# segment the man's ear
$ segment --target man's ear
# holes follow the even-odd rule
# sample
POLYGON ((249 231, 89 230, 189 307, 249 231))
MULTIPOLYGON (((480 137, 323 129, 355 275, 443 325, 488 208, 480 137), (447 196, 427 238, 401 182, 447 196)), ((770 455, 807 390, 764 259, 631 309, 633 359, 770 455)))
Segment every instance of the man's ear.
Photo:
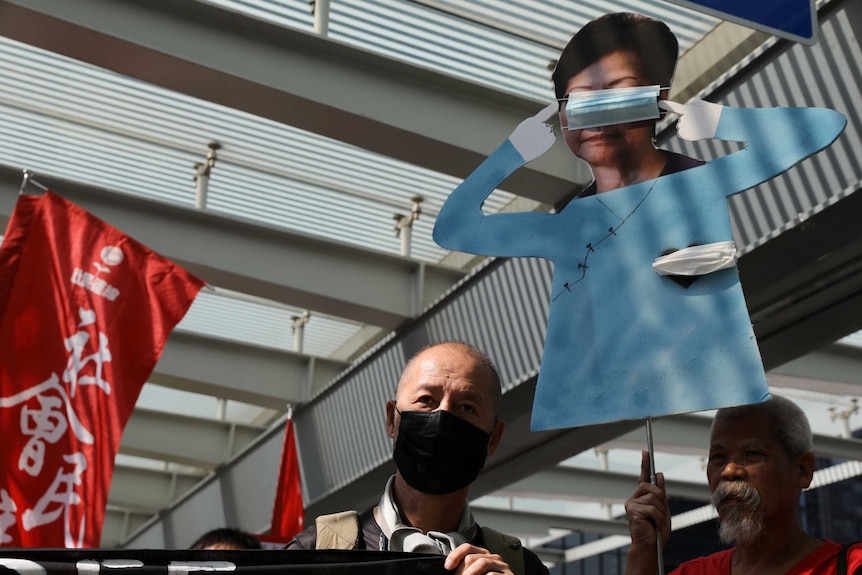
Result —
POLYGON ((394 440, 397 436, 398 427, 395 421, 396 405, 394 400, 388 400, 386 406, 386 430, 389 437, 394 440))
POLYGON ((489 442, 487 454, 488 458, 495 452, 500 442, 505 426, 505 422, 501 420, 497 420, 494 425, 494 427, 491 432, 491 438, 489 442))
POLYGON ((800 472, 799 481, 799 485, 803 490, 809 487, 813 478, 815 463, 813 452, 804 452, 799 458, 798 464, 800 472))

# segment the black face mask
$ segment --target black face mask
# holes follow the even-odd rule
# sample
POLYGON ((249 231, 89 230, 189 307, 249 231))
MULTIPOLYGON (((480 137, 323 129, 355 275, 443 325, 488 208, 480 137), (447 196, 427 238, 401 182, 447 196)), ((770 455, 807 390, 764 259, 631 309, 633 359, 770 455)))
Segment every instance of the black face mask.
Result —
POLYGON ((400 474, 411 487, 426 494, 445 494, 457 491, 473 482, 484 465, 491 436, 479 428, 443 410, 431 412, 400 412, 400 422, 398 436, 395 442, 393 455, 400 474))

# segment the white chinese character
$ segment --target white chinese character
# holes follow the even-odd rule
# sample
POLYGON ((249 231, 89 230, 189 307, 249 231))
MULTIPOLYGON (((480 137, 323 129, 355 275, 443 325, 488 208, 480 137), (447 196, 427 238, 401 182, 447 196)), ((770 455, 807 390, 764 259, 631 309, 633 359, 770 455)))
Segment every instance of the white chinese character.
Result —
MULTIPOLYGON (((85 356, 84 349, 90 340, 90 334, 82 330, 63 340, 67 351, 71 352, 65 369, 63 373, 63 382, 71 383, 70 396, 75 397, 78 385, 97 385, 104 391, 110 395, 111 389, 110 383, 102 378, 103 363, 112 361, 112 356, 108 346, 109 341, 104 333, 98 332, 99 347, 93 354, 85 356), (89 362, 95 363, 95 376, 81 376, 80 373, 89 362)), ((79 308, 80 326, 95 324, 95 312, 79 308)))
POLYGON ((42 406, 42 410, 22 408, 21 421, 22 434, 29 434, 33 436, 24 449, 19 460, 19 468, 34 477, 41 472, 44 454, 44 440, 57 441, 68 428, 72 429, 76 437, 82 442, 88 444, 94 444, 94 437, 83 425, 75 413, 65 389, 60 383, 57 375, 53 374, 45 381, 9 397, 0 397, 0 409, 12 407, 36 398, 42 406), (56 393, 64 406, 67 419, 61 425, 59 410, 51 412, 51 408, 61 405, 51 393, 56 393), (32 418, 35 426, 28 425, 28 417, 32 418), (49 432, 52 418, 56 422, 49 432), (31 431, 42 428, 41 432, 31 431))
POLYGON ((76 267, 73 272, 71 279, 72 283, 84 287, 83 278, 83 273, 84 273, 82 269, 76 267))
POLYGON ((22 516, 22 525, 25 530, 29 531, 36 527, 53 522, 63 514, 64 518, 65 548, 78 548, 82 546, 85 529, 85 517, 82 516, 80 523, 77 527, 78 534, 72 534, 70 511, 71 505, 81 505, 81 498, 74 488, 82 484, 81 476, 87 468, 87 460, 83 453, 74 453, 69 455, 64 455, 63 459, 74 466, 70 472, 64 473, 63 466, 59 469, 51 485, 33 508, 25 510, 22 516))
POLYGON ((117 288, 111 285, 108 285, 105 291, 104 297, 111 301, 115 301, 120 292, 117 288))
POLYGON ((0 489, 0 544, 11 543, 12 537, 6 533, 7 529, 16 523, 16 518, 15 514, 17 507, 14 501, 5 489, 0 489))
POLYGON ((105 280, 99 277, 95 277, 93 284, 92 291, 98 295, 102 295, 106 289, 107 283, 105 280))
POLYGON ((62 409, 63 401, 57 397, 37 395, 41 409, 34 409, 24 406, 21 411, 21 428, 22 434, 31 436, 24 448, 19 459, 19 469, 26 471, 31 476, 39 476, 44 460, 45 442, 56 443, 66 432, 68 425, 62 409))
POLYGON ((78 307, 79 321, 78 328, 94 324, 96 321, 96 313, 92 310, 88 310, 82 307, 78 307))

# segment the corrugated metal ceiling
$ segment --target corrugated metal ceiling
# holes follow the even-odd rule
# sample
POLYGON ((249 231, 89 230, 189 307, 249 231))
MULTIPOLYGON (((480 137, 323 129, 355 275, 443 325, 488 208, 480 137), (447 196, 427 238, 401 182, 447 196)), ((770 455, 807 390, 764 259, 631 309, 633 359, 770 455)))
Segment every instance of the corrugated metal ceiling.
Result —
MULTIPOLYGON (((542 100, 553 98, 548 67, 573 33, 590 20, 604 13, 623 11, 639 12, 665 21, 677 35, 682 54, 717 24, 716 18, 664 2, 594 0, 575 2, 564 0, 509 0, 505 2, 494 0, 336 0, 331 2, 328 38, 507 91, 542 100)), ((283 25, 306 30, 313 30, 314 19, 307 5, 299 1, 206 0, 208 3, 283 25)))
MULTIPOLYGON (((423 216, 414 224, 412 258, 437 262, 447 253, 432 242, 430 232, 437 209, 458 180, 255 116, 172 92, 0 37, 0 159, 1 163, 121 192, 186 205, 194 205, 193 165, 203 160, 210 140, 223 144, 210 183, 207 209, 238 217, 389 253, 399 253, 400 243, 393 230, 392 213, 408 213, 413 195, 424 196, 423 216)), ((548 66, 572 31, 601 12, 635 9, 664 19, 677 31, 684 51, 715 24, 715 19, 673 6, 646 2, 627 3, 543 1, 496 2, 373 0, 338 0, 331 4, 330 39, 540 100, 551 98, 548 66)), ((290 349, 289 316, 301 310, 257 312, 254 304, 226 300, 211 294, 202 296, 180 328, 290 349), (243 318, 250 314, 261 319, 252 330, 243 318), (212 309, 237 310, 215 319, 212 309)), ((311 31, 314 19, 306 2, 270 0, 212 0, 212 4, 283 25, 311 31)), ((329 355, 359 327, 315 317, 306 330, 307 353, 329 355)), ((486 209, 497 212, 512 196, 500 191, 489 198, 486 209)))
MULTIPOLYGON (((424 212, 413 231, 413 258, 436 263, 446 254, 430 240, 434 214, 458 180, 258 117, 171 92, 0 37, 0 163, 129 194, 190 206, 194 205, 193 165, 203 160, 210 140, 223 144, 210 184, 208 210, 388 253, 399 253, 399 243, 393 232, 392 212, 408 213, 413 194, 425 196, 424 212)), ((542 101, 552 98, 548 67, 572 32, 600 13, 628 10, 646 13, 668 22, 686 51, 717 23, 715 19, 668 3, 647 1, 488 0, 332 0, 330 39, 542 101)), ((288 306, 238 300, 203 291, 178 329, 283 349, 293 349, 290 318, 302 311, 288 306)), ((310 32, 314 20, 304 0, 209 0, 211 4, 310 32)), ((305 353, 327 357, 360 330, 360 325, 315 314, 305 330, 305 353)), ((141 398, 143 407, 173 405, 187 413, 214 416, 215 400, 149 385, 141 398)), ((261 417, 261 409, 232 402, 228 407, 230 420, 250 421, 261 417)), ((498 192, 489 199, 488 210, 498 211, 512 196, 498 192)), ((862 345, 858 335, 844 342, 862 345)))

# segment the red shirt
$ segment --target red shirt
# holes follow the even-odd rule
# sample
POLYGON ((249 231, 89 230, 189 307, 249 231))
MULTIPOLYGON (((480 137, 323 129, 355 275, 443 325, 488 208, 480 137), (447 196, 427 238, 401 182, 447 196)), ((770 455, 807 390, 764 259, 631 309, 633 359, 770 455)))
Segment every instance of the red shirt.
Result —
MULTIPOLYGON (((837 557, 841 550, 842 545, 829 541, 825 541, 822 545, 803 559, 788 571, 784 575, 831 575, 835 573, 837 557)), ((731 571, 731 558, 734 549, 730 549, 684 563, 669 575, 729 575, 731 571)), ((852 545, 848 552, 847 565, 847 574, 853 574, 856 569, 862 567, 862 543, 852 545)))

